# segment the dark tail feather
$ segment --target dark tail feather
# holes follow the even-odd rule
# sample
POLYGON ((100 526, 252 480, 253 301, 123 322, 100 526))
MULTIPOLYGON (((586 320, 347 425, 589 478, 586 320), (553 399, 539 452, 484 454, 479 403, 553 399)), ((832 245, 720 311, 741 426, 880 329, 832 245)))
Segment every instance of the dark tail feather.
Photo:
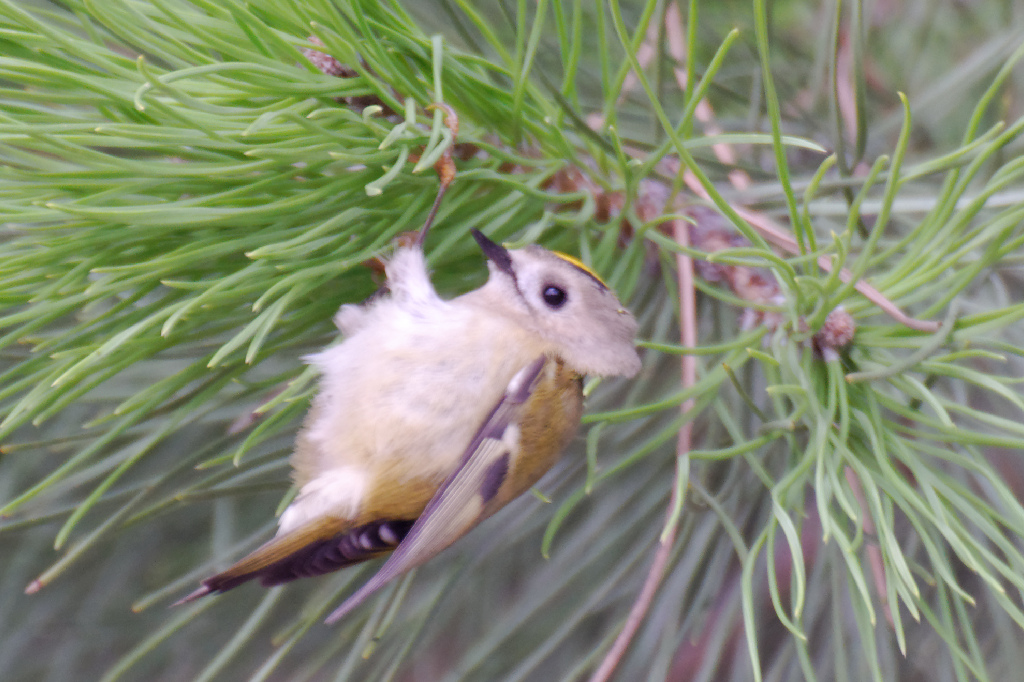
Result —
POLYGON ((391 551, 403 540, 413 524, 414 520, 390 520, 372 522, 323 539, 315 539, 275 561, 265 563, 253 559, 261 553, 267 553, 281 538, 273 540, 225 571, 203 580, 200 587, 171 606, 176 606, 196 600, 209 594, 224 592, 257 577, 263 586, 272 586, 282 584, 297 579, 325 574, 381 555, 391 551))
POLYGON ((260 583, 265 586, 279 585, 296 579, 321 575, 391 552, 404 538, 413 524, 412 519, 374 522, 353 529, 335 537, 308 545, 282 560, 268 566, 259 573, 260 583))
POLYGON ((183 598, 173 603, 171 606, 173 608, 198 599, 212 592, 211 589, 204 584, 202 586, 183 598))

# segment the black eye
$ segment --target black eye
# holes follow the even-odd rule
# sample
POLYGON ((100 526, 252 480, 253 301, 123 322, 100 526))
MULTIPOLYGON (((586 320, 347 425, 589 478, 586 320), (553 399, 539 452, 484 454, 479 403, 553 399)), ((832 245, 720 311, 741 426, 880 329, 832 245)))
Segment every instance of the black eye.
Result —
POLYGON ((544 300, 547 305, 553 308, 559 308, 567 301, 567 293, 562 289, 553 285, 549 285, 544 288, 542 295, 544 300))

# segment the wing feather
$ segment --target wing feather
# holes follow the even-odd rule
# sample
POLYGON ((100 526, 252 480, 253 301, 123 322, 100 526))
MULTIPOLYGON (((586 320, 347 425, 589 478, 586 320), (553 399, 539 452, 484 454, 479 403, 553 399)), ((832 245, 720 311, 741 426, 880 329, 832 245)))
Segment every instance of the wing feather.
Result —
POLYGON ((327 624, 336 622, 393 579, 424 563, 449 546, 504 504, 497 494, 510 472, 510 459, 518 448, 518 425, 523 407, 537 386, 542 370, 548 360, 543 354, 515 375, 499 402, 477 432, 467 448, 459 466, 440 487, 404 539, 378 572, 326 619, 327 624))

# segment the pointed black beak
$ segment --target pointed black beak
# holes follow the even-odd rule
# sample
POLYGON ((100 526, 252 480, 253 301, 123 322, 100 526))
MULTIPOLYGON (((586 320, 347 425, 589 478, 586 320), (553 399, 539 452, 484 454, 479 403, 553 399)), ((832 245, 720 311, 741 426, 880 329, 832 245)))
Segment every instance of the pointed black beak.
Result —
POLYGON ((472 234, 487 259, 494 263, 497 268, 515 279, 515 274, 513 270, 511 257, 505 248, 487 238, 483 233, 476 229, 472 229, 472 234))

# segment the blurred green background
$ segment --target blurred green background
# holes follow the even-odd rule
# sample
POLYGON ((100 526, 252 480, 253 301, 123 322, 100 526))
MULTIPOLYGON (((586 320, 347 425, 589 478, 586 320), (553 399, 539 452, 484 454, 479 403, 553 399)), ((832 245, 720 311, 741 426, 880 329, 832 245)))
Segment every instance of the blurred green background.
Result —
POLYGON ((586 680, 607 653, 648 573, 674 486, 685 492, 663 583, 613 680, 1008 680, 1022 671, 1024 484, 1021 378, 1024 188, 1021 165, 1024 6, 1009 0, 877 0, 873 2, 348 2, 327 0, 0 2, 0 618, 0 669, 5 680, 586 680), (437 176, 415 159, 444 141, 425 106, 441 95, 461 115, 459 172, 427 247, 438 288, 450 295, 478 285, 486 271, 467 230, 476 226, 498 239, 534 240, 580 256, 610 281, 642 322, 645 369, 635 381, 604 381, 592 389, 581 437, 542 484, 431 563, 333 628, 320 622, 376 565, 266 591, 252 585, 173 611, 166 606, 268 536, 289 489, 287 455, 316 380, 300 358, 335 339, 331 317, 341 304, 366 299, 379 282, 364 262, 385 252, 393 237, 422 223, 436 190, 437 176), (651 218, 643 205, 661 193, 713 211, 715 225, 750 242, 718 256, 728 268, 765 268, 782 301, 751 301, 719 284, 698 280, 698 384, 681 388, 676 247, 663 229, 664 197, 651 218), (775 253, 727 206, 742 206, 800 236, 804 252, 837 258, 914 316, 948 325, 930 334, 901 325, 806 257, 775 253), (809 338, 836 304, 858 321, 853 345, 829 362, 815 352, 809 338), (321 75, 302 55, 312 34, 357 77, 321 75), (698 172, 710 199, 698 200, 666 166, 698 172), (744 307, 777 312, 781 322, 747 329, 740 323, 744 307), (694 453, 677 464, 676 435, 692 421, 694 453), (552 179, 568 168, 583 169, 592 185, 557 186, 552 179), (714 110, 710 123, 693 115, 702 99, 714 110), (715 142, 731 144, 735 161, 715 155, 715 142), (367 100, 389 106, 392 116, 362 109, 367 100))

